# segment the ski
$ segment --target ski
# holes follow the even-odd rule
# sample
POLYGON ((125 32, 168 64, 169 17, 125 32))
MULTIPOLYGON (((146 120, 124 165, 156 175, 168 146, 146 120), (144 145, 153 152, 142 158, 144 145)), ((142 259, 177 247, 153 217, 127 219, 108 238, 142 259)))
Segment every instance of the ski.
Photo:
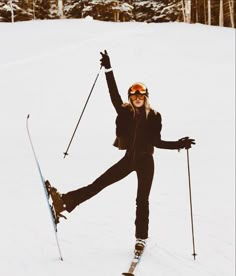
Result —
POLYGON ((135 253, 135 254, 129 268, 128 272, 121 273, 123 274, 121 275, 130 276, 134 276, 134 272, 137 266, 141 259, 143 252, 139 253, 135 253))
POLYGON ((27 116, 26 125, 28 136, 31 146, 34 157, 37 167, 40 177, 41 182, 44 190, 47 203, 53 227, 54 233, 55 233, 56 243, 58 248, 60 259, 61 260, 63 261, 63 259, 60 246, 58 237, 57 232, 57 219, 58 221, 57 215, 54 209, 53 204, 50 204, 50 187, 47 181, 45 182, 39 163, 34 146, 32 140, 30 133, 29 126, 29 121, 30 115, 27 116))

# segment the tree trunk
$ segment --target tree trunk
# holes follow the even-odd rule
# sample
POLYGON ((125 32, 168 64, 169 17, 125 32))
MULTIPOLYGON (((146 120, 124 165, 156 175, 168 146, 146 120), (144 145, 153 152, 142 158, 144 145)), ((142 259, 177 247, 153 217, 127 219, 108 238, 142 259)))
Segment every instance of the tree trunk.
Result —
POLYGON ((219 26, 223 27, 224 25, 224 17, 223 4, 223 0, 220 0, 220 4, 219 17, 219 26))
POLYGON ((62 19, 64 17, 63 12, 63 0, 58 0, 58 16, 62 19))
POLYGON ((36 18, 35 13, 35 0, 32 1, 33 13, 33 20, 37 19, 36 18))
POLYGON ((229 3, 230 18, 231 24, 231 25, 234 29, 235 25, 234 18, 234 0, 229 0, 228 4, 229 3))
POLYGON ((191 12, 192 2, 190 1, 188 1, 188 5, 189 19, 189 23, 191 23, 191 12))
POLYGON ((182 0, 182 9, 183 19, 186 24, 186 13, 184 0, 182 0))
POLYGON ((204 24, 207 24, 207 13, 206 0, 204 0, 204 4, 203 2, 204 6, 203 5, 204 12, 204 24))
POLYGON ((11 22, 14 23, 14 10, 13 9, 12 0, 10 0, 9 3, 11 10, 11 22))
POLYGON ((192 2, 188 0, 185 0, 185 11, 187 23, 191 23, 191 6, 192 2))
POLYGON ((199 22, 199 18, 198 11, 199 13, 198 8, 198 0, 195 0, 195 4, 196 14, 196 18, 195 22, 198 23, 199 22))
POLYGON ((211 0, 208 0, 208 25, 211 25, 211 0))

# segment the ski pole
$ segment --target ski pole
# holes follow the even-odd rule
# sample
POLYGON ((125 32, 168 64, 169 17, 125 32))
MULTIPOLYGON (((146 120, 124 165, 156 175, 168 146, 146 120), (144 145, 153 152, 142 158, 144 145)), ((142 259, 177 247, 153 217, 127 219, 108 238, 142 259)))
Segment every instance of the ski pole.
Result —
POLYGON ((99 71, 96 77, 91 89, 88 97, 85 104, 80 116, 74 131, 71 138, 67 148, 65 152, 64 153, 64 158, 68 155, 68 151, 70 147, 71 144, 76 132, 82 117, 85 110, 90 97, 94 88, 96 82, 98 78, 102 68, 102 66, 101 66, 99 71))
POLYGON ((194 230, 193 216, 192 205, 192 198, 191 187, 190 170, 189 153, 189 149, 187 149, 187 160, 188 170, 188 174, 189 190, 190 206, 191 218, 191 222, 192 236, 193 252, 193 254, 192 254, 194 258, 194 260, 196 259, 196 255, 197 255, 195 251, 195 247, 194 230))

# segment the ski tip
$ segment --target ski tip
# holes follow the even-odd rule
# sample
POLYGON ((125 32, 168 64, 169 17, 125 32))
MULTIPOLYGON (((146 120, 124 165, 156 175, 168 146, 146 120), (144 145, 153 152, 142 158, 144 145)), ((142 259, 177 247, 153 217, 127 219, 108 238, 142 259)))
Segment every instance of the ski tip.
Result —
POLYGON ((30 115, 29 113, 27 116, 27 119, 29 119, 30 115))

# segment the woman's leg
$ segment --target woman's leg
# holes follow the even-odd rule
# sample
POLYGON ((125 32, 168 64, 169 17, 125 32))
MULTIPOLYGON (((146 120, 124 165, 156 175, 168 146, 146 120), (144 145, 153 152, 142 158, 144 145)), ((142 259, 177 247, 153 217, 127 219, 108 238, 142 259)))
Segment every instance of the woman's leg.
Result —
POLYGON ((153 177, 154 173, 154 165, 153 156, 151 155, 144 155, 146 156, 139 157, 137 160, 135 169, 136 169, 138 180, 138 186, 136 202, 136 218, 135 222, 136 228, 136 238, 145 239, 149 238, 148 237, 149 214, 149 196, 152 184, 153 177))
POLYGON ((66 211, 70 212, 78 205, 94 196, 106 187, 120 180, 129 174, 132 170, 130 163, 126 155, 122 159, 110 168, 103 174, 98 178, 91 184, 87 186, 81 188, 67 193, 62 195, 62 198, 66 206, 66 211))

